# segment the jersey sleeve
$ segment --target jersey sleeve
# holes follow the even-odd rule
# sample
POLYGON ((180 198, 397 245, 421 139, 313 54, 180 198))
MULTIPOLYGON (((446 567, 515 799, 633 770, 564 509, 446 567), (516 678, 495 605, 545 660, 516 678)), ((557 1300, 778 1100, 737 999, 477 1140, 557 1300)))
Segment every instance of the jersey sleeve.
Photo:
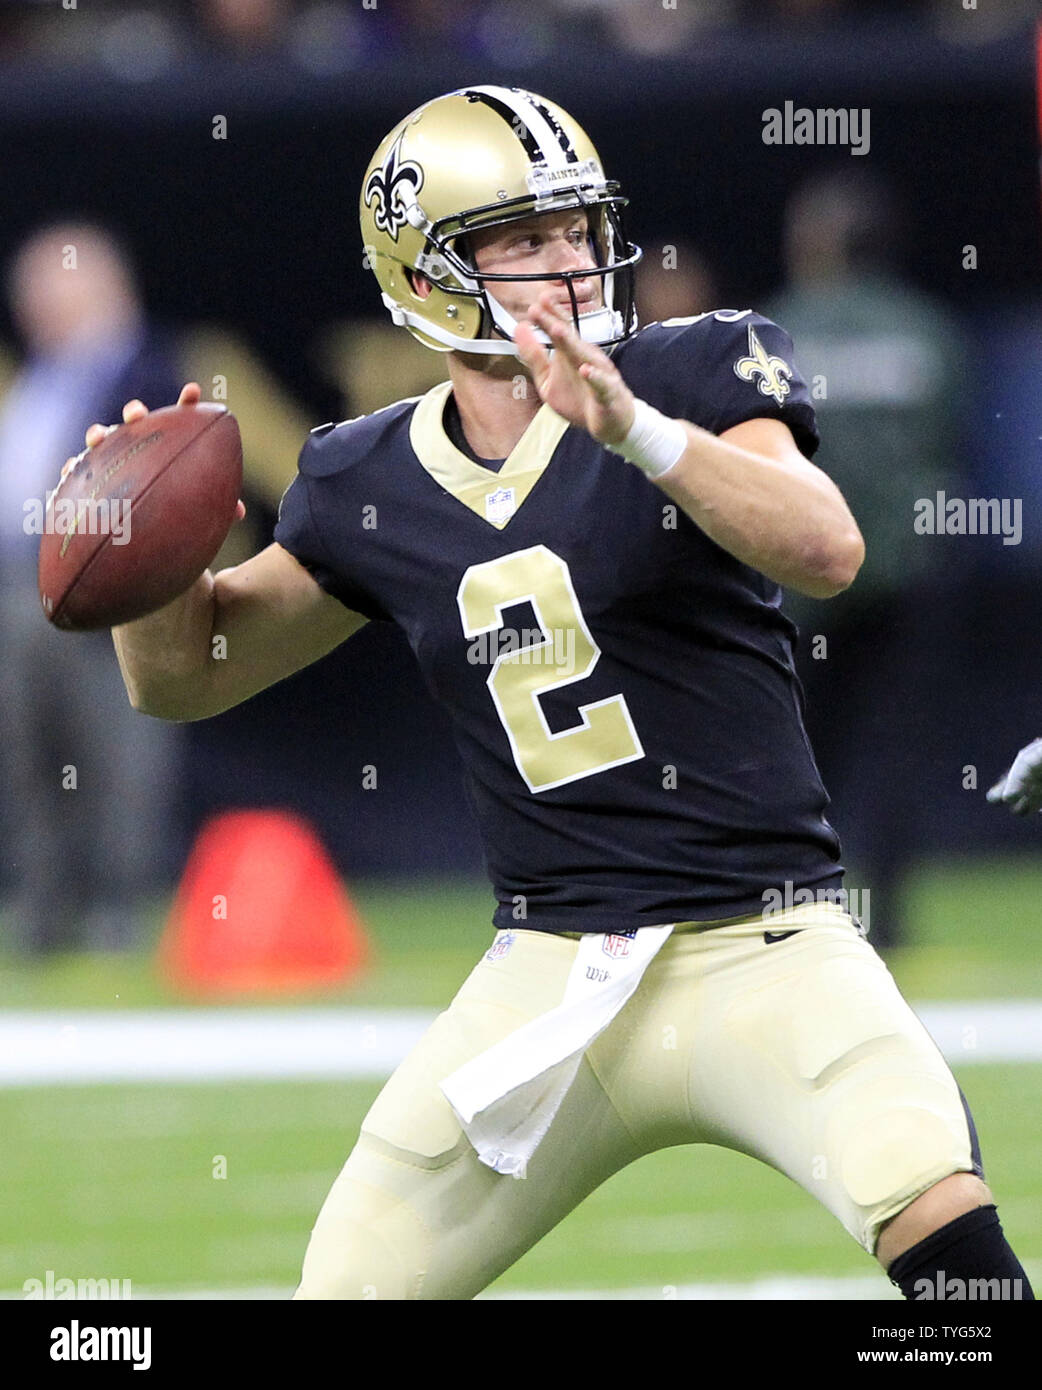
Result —
POLYGON ((297 559, 323 589, 350 610, 376 621, 391 621, 390 617, 373 597, 332 562, 324 542, 316 515, 321 509, 321 500, 313 498, 313 491, 322 484, 305 471, 308 451, 314 445, 310 438, 305 444, 298 466, 298 472, 281 499, 273 539, 297 559))
MULTIPOLYGON (((718 435, 737 425, 753 418, 776 418, 788 425, 802 454, 811 459, 820 442, 811 395, 795 364, 793 343, 786 330, 754 311, 722 310, 688 319, 667 320, 646 330, 650 340, 640 367, 667 383, 665 409, 718 435)), ((639 384, 630 383, 637 394, 644 396, 639 384)))

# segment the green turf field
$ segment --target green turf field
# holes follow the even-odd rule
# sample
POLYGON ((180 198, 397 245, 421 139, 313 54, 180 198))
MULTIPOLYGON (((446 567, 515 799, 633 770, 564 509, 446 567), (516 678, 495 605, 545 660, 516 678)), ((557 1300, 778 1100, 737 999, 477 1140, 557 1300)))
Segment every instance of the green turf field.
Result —
MULTIPOLYGON (((46 1277, 130 1279, 136 1291, 247 1290, 277 1292, 292 1289, 314 1215, 351 1144, 378 1084, 337 1082, 0 1088, 0 1139, 5 1177, 3 1234, 0 1238, 0 1289, 17 1294, 27 1279, 46 1277)), ((715 1149, 684 1148, 648 1157, 609 1182, 500 1280, 494 1290, 643 1289, 799 1275, 873 1277, 877 1268, 806 1194, 787 1180, 749 1160, 715 1149)), ((916 939, 887 958, 906 994, 912 999, 1042 997, 1042 967, 1038 944, 1042 873, 1033 863, 969 867, 935 865, 914 883, 916 939)), ((446 1001, 488 938, 488 893, 480 886, 444 885, 438 889, 361 888, 356 895, 374 942, 373 963, 362 982, 333 996, 346 1004, 435 1006, 446 1001)), ((958 1074, 981 1131, 987 1167, 1008 1234, 1033 1275, 1042 1274, 1042 1173, 1037 1159, 1042 1123, 1042 1062, 969 1066, 958 1074)), ((7 1008, 124 1007, 177 1003, 152 975, 148 954, 87 959, 70 957, 32 966, 6 961, 0 976, 0 999, 7 1008)))
MULTIPOLYGON (((30 1276, 126 1278, 140 1289, 292 1288, 315 1214, 377 1087, 345 1082, 209 1086, 61 1088, 0 1093, 0 1121, 7 1153, 4 1236, 0 1254, 0 1287, 16 1292, 30 1276), (227 1176, 213 1176, 222 1155, 227 1176)), ((785 1274, 872 1275, 876 1268, 824 1211, 791 1182, 748 1159, 713 1148, 678 1148, 645 1158, 610 1181, 498 1281, 496 1290, 654 1288, 785 1274)), ((1042 1064, 973 1068, 960 1078, 987 1144, 989 1177, 1000 1196, 1005 1227, 1025 1262, 1042 1263, 1042 1178, 1037 1161, 1037 1098, 1042 1092, 1042 1064)))

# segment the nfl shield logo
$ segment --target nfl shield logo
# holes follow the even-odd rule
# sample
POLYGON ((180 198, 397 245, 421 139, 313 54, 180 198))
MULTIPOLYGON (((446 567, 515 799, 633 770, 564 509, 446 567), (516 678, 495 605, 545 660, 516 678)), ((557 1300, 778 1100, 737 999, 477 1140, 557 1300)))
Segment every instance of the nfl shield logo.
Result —
POLYGON ((605 953, 614 958, 622 958, 629 954, 632 942, 636 934, 636 929, 628 932, 608 935, 605 939, 602 948, 605 953))
POLYGON ((515 488, 501 488, 486 496, 486 517, 489 522, 495 524, 505 521, 512 517, 516 509, 515 488))
POLYGON ((514 934, 508 931, 499 933, 492 946, 485 954, 486 960, 493 962, 502 958, 508 953, 516 938, 514 934))

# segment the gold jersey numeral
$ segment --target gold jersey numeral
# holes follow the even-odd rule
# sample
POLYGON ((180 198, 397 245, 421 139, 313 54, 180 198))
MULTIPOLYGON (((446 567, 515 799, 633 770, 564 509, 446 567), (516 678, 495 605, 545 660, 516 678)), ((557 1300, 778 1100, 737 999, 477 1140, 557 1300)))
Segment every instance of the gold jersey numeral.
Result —
POLYGON ((504 609, 530 600, 544 640, 502 645, 486 682, 521 776, 533 793, 545 791, 645 756, 622 693, 577 708, 581 723, 559 732, 551 733, 538 697, 589 677, 602 654, 589 630, 576 597, 566 561, 541 544, 471 567, 464 573, 457 596, 464 632, 469 639, 501 633, 504 609))

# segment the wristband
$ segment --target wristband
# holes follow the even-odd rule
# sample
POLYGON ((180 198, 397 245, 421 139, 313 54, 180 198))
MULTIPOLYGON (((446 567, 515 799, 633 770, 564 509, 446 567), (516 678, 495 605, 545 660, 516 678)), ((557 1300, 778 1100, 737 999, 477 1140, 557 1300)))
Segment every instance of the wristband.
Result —
POLYGON ((642 470, 649 479, 656 480, 672 468, 682 455, 688 443, 686 431, 681 421, 667 417, 641 399, 634 399, 635 412, 633 423, 626 437, 611 449, 642 470))

